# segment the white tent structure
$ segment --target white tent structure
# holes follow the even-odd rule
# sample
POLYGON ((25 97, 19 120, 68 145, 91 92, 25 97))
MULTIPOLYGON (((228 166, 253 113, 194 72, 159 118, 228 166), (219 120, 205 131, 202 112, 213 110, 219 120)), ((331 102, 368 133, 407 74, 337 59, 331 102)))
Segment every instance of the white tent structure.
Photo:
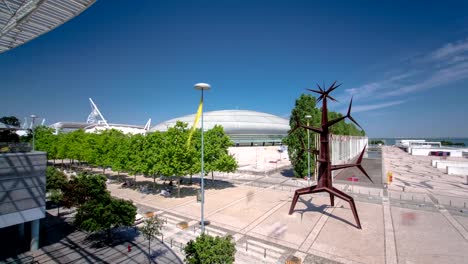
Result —
POLYGON ((0 54, 21 45, 43 34, 48 32, 65 23, 78 15, 92 5, 97 0, 0 0, 0 54))

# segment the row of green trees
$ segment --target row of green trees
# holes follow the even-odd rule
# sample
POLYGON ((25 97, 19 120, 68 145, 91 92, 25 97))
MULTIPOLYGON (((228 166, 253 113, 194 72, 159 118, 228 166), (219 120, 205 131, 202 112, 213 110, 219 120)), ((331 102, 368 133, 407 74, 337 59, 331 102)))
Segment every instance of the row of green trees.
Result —
MULTIPOLYGON (((81 163, 85 162, 90 165, 102 167, 104 174, 107 167, 117 172, 127 172, 132 175, 141 174, 154 179, 159 175, 179 177, 189 175, 191 184, 192 176, 201 172, 201 149, 200 130, 195 130, 192 140, 188 143, 189 131, 187 123, 178 122, 174 127, 169 128, 167 132, 154 132, 143 135, 128 135, 114 129, 106 130, 99 133, 87 133, 83 130, 78 130, 68 133, 60 133, 55 135, 53 129, 43 126, 35 127, 36 149, 47 152, 49 160, 67 159, 81 163)), ((237 168, 237 163, 234 157, 228 154, 228 147, 234 145, 221 126, 217 126, 205 132, 204 154, 205 158, 205 171, 214 175, 213 171, 226 172, 234 172, 237 168)))
MULTIPOLYGON (((287 145, 289 158, 293 167, 294 175, 297 177, 302 177, 306 176, 308 172, 307 149, 307 131, 304 129, 297 129, 296 131, 283 139, 283 143, 287 145), (303 152, 303 156, 299 154, 303 152)), ((293 129, 296 125, 296 118, 300 120, 300 123, 306 125, 307 123, 311 126, 317 127, 321 127, 321 109, 318 108, 316 104, 316 98, 308 94, 303 94, 295 101, 295 106, 292 110, 290 117, 290 125, 293 129), (305 118, 308 114, 312 117, 308 119, 305 118)), ((359 130, 354 124, 342 121, 330 127, 331 132, 336 135, 366 136, 364 130, 359 130)), ((335 112, 329 111, 329 120, 331 120, 342 117, 342 114, 335 112)), ((310 132, 310 145, 312 149, 315 144, 314 132, 310 132)), ((315 166, 315 155, 311 155, 311 161, 310 166, 312 172, 315 166)))

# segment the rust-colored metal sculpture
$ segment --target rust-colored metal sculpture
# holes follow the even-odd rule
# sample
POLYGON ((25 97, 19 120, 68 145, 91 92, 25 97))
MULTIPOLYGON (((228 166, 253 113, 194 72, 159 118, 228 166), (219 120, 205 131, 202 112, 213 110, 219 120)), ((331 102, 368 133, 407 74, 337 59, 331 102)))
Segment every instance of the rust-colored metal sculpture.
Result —
MULTIPOLYGON (((352 99, 351 99, 347 114, 345 116, 329 121, 328 118, 327 99, 334 101, 338 101, 330 96, 330 93, 341 85, 336 85, 336 81, 327 89, 323 88, 318 85, 319 90, 306 89, 312 92, 320 94, 317 100, 317 103, 322 101, 322 115, 321 128, 317 128, 310 126, 301 125, 298 117, 296 115, 296 125, 290 133, 293 133, 296 129, 301 128, 307 129, 317 133, 320 135, 320 147, 319 151, 315 150, 307 149, 307 152, 318 153, 318 157, 317 161, 319 162, 317 185, 303 188, 296 190, 294 196, 289 212, 289 214, 292 214, 299 197, 299 196, 307 194, 323 192, 329 193, 330 197, 331 206, 334 206, 334 197, 336 196, 348 202, 349 202, 352 211, 358 228, 361 229, 361 225, 353 198, 347 194, 337 189, 332 186, 332 171, 346 168, 355 167, 361 170, 370 181, 373 182, 361 165, 362 159, 365 152, 366 146, 364 147, 355 164, 332 165, 330 159, 329 138, 330 132, 329 130, 331 126, 347 118, 353 122, 362 129, 362 128, 351 116, 352 99)), ((304 152, 303 149, 299 155, 299 156, 304 152)))

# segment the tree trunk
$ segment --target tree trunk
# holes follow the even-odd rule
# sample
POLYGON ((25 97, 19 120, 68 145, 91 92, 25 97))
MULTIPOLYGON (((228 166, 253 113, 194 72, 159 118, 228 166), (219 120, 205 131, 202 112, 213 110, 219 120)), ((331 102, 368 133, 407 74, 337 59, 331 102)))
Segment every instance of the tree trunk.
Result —
POLYGON ((153 174, 153 190, 157 189, 156 188, 156 181, 155 183, 156 174, 153 174))
POLYGON ((190 185, 192 185, 192 174, 190 174, 189 186, 190 185))
POLYGON ((104 165, 103 167, 103 173, 105 176, 105 169, 106 169, 104 165))
POLYGON ((59 208, 60 210, 60 203, 57 204, 57 210, 58 208, 57 213, 57 217, 60 217, 59 208))
POLYGON ((110 243, 111 240, 111 230, 109 227, 107 230, 107 238, 110 243))
POLYGON ((211 171, 212 180, 212 184, 214 187, 214 173, 215 172, 211 171))
POLYGON ((152 240, 148 239, 149 246, 148 247, 148 257, 150 261, 151 264, 151 241, 152 240))

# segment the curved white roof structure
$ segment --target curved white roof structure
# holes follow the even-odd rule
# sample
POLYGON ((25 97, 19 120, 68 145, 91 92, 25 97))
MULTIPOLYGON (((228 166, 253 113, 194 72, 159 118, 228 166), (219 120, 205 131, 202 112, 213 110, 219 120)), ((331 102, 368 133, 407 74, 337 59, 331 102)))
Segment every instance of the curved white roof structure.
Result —
POLYGON ((47 32, 52 30, 77 16, 93 4, 97 0, 0 0, 0 53, 7 51, 23 44, 47 32))
MULTIPOLYGON (((224 130, 231 138, 236 143, 245 143, 274 142, 279 143, 284 136, 286 136, 290 128, 289 124, 289 120, 271 114, 246 110, 222 110, 218 111, 204 112, 204 130, 210 129, 217 125, 223 126, 224 130)), ((187 123, 191 126, 193 123, 195 118, 195 114, 190 115, 184 116, 165 121, 151 128, 150 131, 165 131, 170 127, 174 126, 178 120, 187 123)), ((196 127, 200 128, 200 121, 196 127)))

